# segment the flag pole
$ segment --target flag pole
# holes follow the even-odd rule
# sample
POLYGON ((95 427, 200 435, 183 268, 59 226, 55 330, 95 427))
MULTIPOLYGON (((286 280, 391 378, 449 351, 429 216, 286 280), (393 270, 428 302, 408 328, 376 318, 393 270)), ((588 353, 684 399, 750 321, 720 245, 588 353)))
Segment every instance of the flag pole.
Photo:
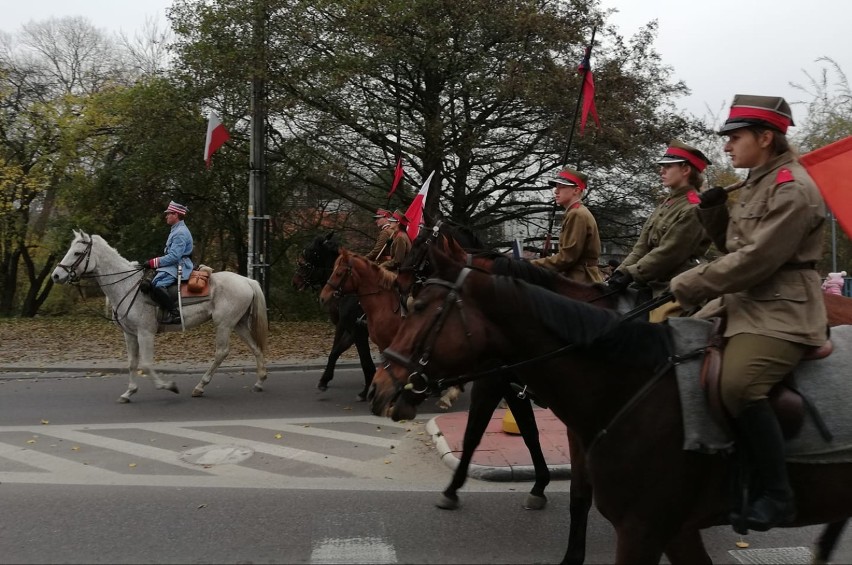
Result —
MULTIPOLYGON (((569 136, 565 151, 559 168, 563 168, 567 165, 569 153, 572 145, 574 134, 582 100, 586 78, 589 71, 589 66, 585 64, 582 74, 571 127, 569 131, 569 136)), ((541 256, 545 257, 549 255, 555 218, 555 214, 558 206, 554 204, 551 209, 549 216, 547 233, 541 256)), ((596 25, 592 31, 591 39, 585 50, 584 59, 590 58, 596 32, 596 25)))

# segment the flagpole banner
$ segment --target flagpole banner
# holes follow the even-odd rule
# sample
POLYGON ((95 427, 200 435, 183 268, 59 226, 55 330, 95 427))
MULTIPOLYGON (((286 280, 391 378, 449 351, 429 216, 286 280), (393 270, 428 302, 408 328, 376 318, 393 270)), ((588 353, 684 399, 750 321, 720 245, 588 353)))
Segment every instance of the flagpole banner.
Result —
POLYGON ((407 229, 407 233, 412 242, 416 238, 419 232, 420 226, 423 216, 423 211, 430 184, 435 171, 432 171, 424 183, 422 187, 404 214, 409 220, 409 225, 407 229))
POLYGON ((208 125, 205 144, 204 155, 204 159, 208 169, 211 165, 212 154, 220 148, 224 143, 230 139, 230 135, 217 115, 211 111, 208 117, 208 125))
POLYGON ((583 75, 582 94, 583 99, 580 126, 580 135, 583 135, 585 126, 589 114, 590 112, 599 130, 601 129, 601 123, 599 118, 594 100, 595 89, 593 75, 591 68, 590 58, 591 52, 591 45, 586 48, 583 59, 578 67, 578 71, 583 75))
POLYGON ((400 157, 397 162, 394 172, 394 176, 391 188, 388 194, 388 200, 395 191, 399 183, 403 176, 402 158, 400 157))
POLYGON ((852 135, 843 139, 808 153, 799 158, 799 162, 803 165, 818 187, 827 205, 848 237, 852 237, 852 135))

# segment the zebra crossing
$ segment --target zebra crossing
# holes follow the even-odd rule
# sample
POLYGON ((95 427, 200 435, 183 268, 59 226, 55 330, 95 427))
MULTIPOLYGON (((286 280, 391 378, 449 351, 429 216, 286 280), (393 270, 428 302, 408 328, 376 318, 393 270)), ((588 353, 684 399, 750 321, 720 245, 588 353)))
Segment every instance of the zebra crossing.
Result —
POLYGON ((25 426, 0 426, 0 483, 76 485, 209 487, 214 488, 329 489, 420 490, 415 481, 406 481, 404 454, 429 442, 420 422, 396 422, 367 415, 357 416, 268 419, 54 425, 47 422, 25 426))

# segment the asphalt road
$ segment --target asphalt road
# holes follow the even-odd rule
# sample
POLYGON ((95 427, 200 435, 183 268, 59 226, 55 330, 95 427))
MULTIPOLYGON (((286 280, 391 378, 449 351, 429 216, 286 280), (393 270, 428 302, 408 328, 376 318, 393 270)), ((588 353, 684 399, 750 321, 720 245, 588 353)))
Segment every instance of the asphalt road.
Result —
MULTIPOLYGON (((158 391, 144 378, 130 405, 115 402, 126 386, 126 377, 78 371, 0 375, 0 563, 558 563, 567 543, 569 481, 556 481, 548 488, 549 506, 541 512, 524 511, 521 506, 530 483, 498 483, 470 480, 461 493, 463 507, 454 513, 437 509, 433 504, 450 479, 450 469, 440 461, 424 428, 431 415, 400 424, 370 415, 366 404, 355 401, 361 377, 355 370, 340 370, 326 393, 315 391, 318 371, 272 371, 264 393, 252 393, 253 375, 236 370, 217 374, 202 399, 188 395, 202 372, 175 374, 181 394, 158 391)), ((751 553, 736 552, 737 537, 728 527, 705 531, 705 541, 715 563, 794 562, 806 555, 818 529, 782 530, 748 537, 751 553)), ((612 527, 593 511, 588 539, 588 563, 609 563, 614 559, 612 527)), ((835 562, 852 562, 852 543, 844 542, 835 562)), ((465 397, 453 410, 466 409, 465 397)))

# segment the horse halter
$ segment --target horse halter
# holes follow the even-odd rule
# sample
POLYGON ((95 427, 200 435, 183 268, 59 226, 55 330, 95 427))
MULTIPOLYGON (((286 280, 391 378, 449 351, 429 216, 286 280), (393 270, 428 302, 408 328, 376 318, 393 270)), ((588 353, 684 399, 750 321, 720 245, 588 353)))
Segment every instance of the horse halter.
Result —
POLYGON ((69 266, 58 264, 56 268, 61 268, 68 273, 69 282, 73 283, 78 281, 87 273, 92 250, 93 242, 91 236, 88 241, 85 242, 86 247, 84 251, 79 252, 75 252, 76 260, 69 266), (81 273, 77 274, 77 269, 83 261, 86 260, 81 273))
POLYGON ((407 299, 413 292, 415 285, 424 285, 428 277, 424 273, 429 265, 429 249, 431 245, 437 241, 440 234, 440 229, 443 222, 438 220, 423 243, 416 257, 412 256, 411 266, 400 266, 400 274, 404 272, 409 272, 413 273, 413 282, 405 293, 397 282, 397 286, 400 296, 400 305, 404 315, 408 315, 407 299))
MULTIPOLYGON (((410 357, 405 356, 389 348, 385 349, 382 354, 386 361, 397 363, 411 371, 406 384, 398 388, 396 396, 400 395, 404 389, 416 395, 424 395, 434 391, 439 391, 441 387, 441 381, 431 381, 424 371, 430 360, 434 345, 452 310, 452 305, 457 305, 465 333, 468 339, 472 336, 462 309, 462 300, 460 296, 460 291, 467 276, 471 273, 472 269, 465 267, 460 272, 455 282, 451 283, 442 279, 432 278, 425 280, 424 286, 435 285, 442 286, 449 289, 443 303, 437 310, 423 337, 416 346, 410 357), (421 386, 417 388, 416 381, 421 381, 421 386), (414 357, 419 360, 413 362, 414 357)), ((385 369, 389 370, 389 363, 385 363, 385 369)))
POLYGON ((343 294, 342 290, 346 282, 350 276, 353 271, 353 268, 350 260, 347 264, 346 270, 340 279, 340 282, 336 285, 332 282, 332 278, 337 271, 337 269, 334 269, 326 282, 326 284, 334 290, 333 296, 336 298, 340 298, 343 294))

